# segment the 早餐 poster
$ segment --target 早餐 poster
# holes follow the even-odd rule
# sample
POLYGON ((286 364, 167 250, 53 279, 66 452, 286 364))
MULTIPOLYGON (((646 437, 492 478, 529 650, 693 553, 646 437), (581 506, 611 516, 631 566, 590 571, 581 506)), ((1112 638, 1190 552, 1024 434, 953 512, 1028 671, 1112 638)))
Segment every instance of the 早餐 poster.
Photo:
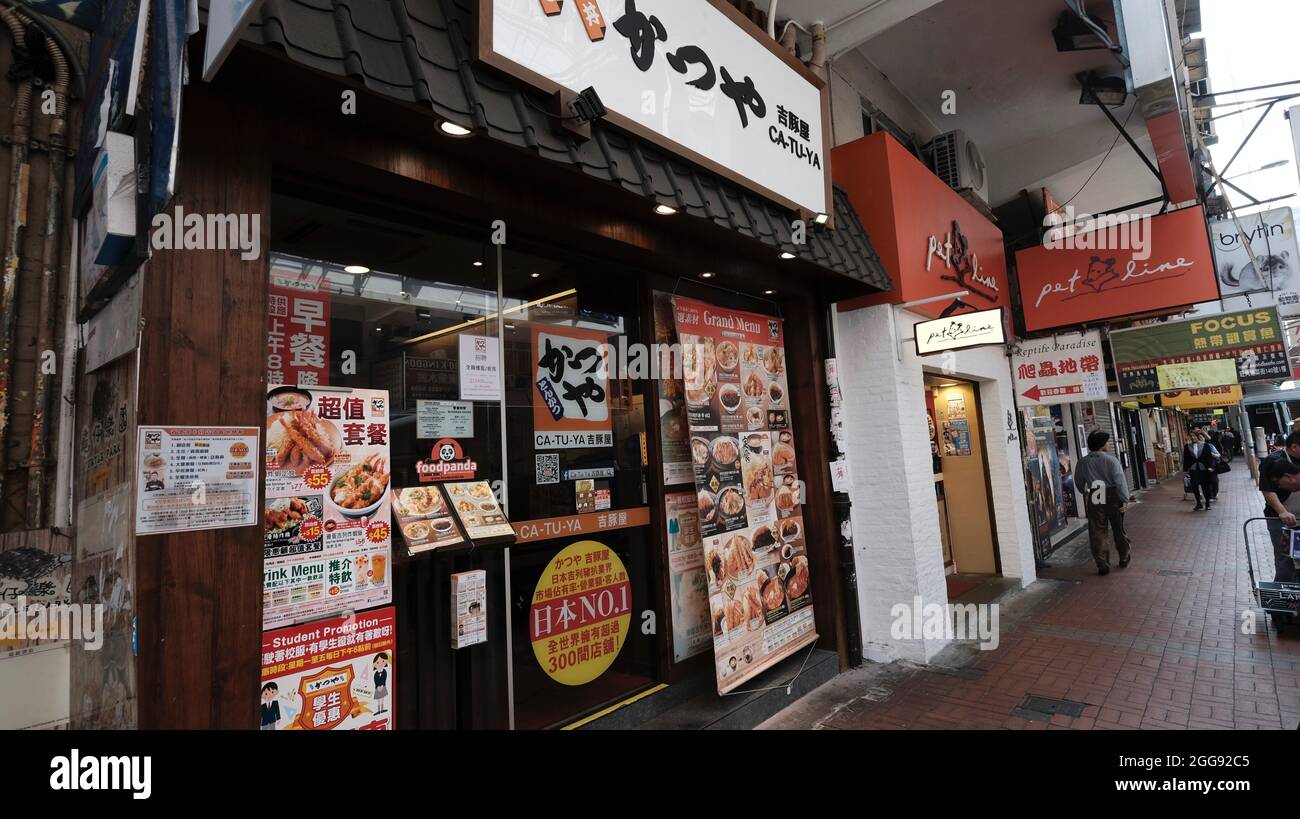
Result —
POLYGON ((719 692, 730 691, 816 639, 811 599, 809 565, 790 410, 782 320, 773 317, 728 309, 684 298, 674 298, 674 310, 683 359, 684 384, 698 515, 709 598, 709 612, 719 692))
POLYGON ((335 388, 279 387, 268 393, 266 440, 266 499, 264 511, 264 628, 341 611, 386 604, 391 601, 390 567, 392 527, 389 463, 390 419, 387 391, 335 388))
POLYGON ((394 706, 395 608, 382 608, 344 617, 334 617, 263 633, 261 688, 259 712, 261 730, 394 730, 394 706))

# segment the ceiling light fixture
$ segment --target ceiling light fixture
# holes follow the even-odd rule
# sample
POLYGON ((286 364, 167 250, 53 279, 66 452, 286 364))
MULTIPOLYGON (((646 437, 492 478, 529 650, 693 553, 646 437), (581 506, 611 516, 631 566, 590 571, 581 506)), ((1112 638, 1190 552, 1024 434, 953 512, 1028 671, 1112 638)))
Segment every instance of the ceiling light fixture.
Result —
POLYGON ((439 125, 439 129, 446 135, 455 138, 463 138, 472 136, 473 131, 457 123, 447 120, 443 120, 439 125))
MULTIPOLYGON (((1062 12, 1052 33, 1058 52, 1107 49, 1111 46, 1101 38, 1097 32, 1074 13, 1069 10, 1062 12)), ((1105 30, 1105 23, 1096 23, 1105 30)))
POLYGON ((763 291, 763 294, 768 296, 775 295, 777 291, 770 289, 763 291))
POLYGON ((363 275, 371 272, 371 268, 361 265, 351 265, 344 267, 344 272, 354 275, 363 275))
POLYGON ((1095 105, 1098 101, 1110 108, 1122 107, 1126 102, 1128 94, 1126 80, 1122 77, 1103 77, 1089 74, 1084 80, 1079 103, 1085 105, 1095 105))
POLYGON ((819 213, 815 216, 814 221, 818 226, 824 226, 828 224, 829 220, 829 214, 823 213, 819 213))
POLYGON ((716 274, 713 272, 706 272, 708 271, 700 273, 700 277, 703 279, 709 279, 714 278, 716 274))
POLYGON ((484 263, 481 261, 476 261, 472 263, 474 267, 483 267, 484 263))
POLYGON ((654 211, 657 215, 664 216, 670 216, 678 213, 677 209, 666 205, 660 204, 655 207, 654 211))
POLYGON ((540 278, 542 274, 535 272, 530 274, 531 278, 536 279, 540 278))
POLYGON ((785 251, 781 253, 779 258, 783 260, 792 260, 796 258, 796 255, 788 251, 785 251))

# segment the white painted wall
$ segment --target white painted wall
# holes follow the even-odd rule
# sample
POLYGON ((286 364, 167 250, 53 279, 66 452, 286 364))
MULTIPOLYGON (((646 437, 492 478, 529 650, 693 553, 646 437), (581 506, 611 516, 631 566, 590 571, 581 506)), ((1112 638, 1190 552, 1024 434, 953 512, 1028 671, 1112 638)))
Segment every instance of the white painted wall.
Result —
POLYGON ((835 339, 844 399, 847 454, 854 483, 850 493, 864 656, 879 663, 901 659, 925 663, 944 647, 947 641, 897 640, 891 633, 893 606, 947 602, 938 513, 936 505, 924 393, 924 372, 928 368, 978 383, 993 505, 992 511, 1003 573, 1026 585, 1036 580, 1033 541, 1024 486, 1019 436, 1015 432, 1011 373, 1003 347, 985 347, 921 359, 914 352, 912 325, 924 317, 885 305, 835 314, 835 339), (1008 432, 1008 411, 1013 430, 1008 432))
POLYGON ((871 63, 859 51, 848 51, 830 63, 833 131, 835 146, 863 137, 861 98, 866 98, 901 127, 910 132, 921 145, 943 132, 871 63))
MULTIPOLYGON (((1059 146, 1051 141, 1021 146, 1012 151, 985 156, 990 168, 991 200, 1000 204, 1016 196, 1022 187, 1039 201, 1041 188, 1047 187, 1061 204, 1076 196, 1071 204, 1078 214, 1103 212, 1162 195, 1160 183, 1122 137, 1103 165, 1104 152, 1062 170, 1058 169, 1060 159, 1059 146), (1012 183, 1014 187, 998 186, 999 180, 1012 183), (1011 167, 1018 168, 1015 173, 1009 172, 1011 167)), ((1134 129, 1135 116, 1129 127, 1137 143, 1150 158, 1154 152, 1151 142, 1140 123, 1134 129)), ((1132 212, 1153 214, 1159 211, 1161 204, 1157 203, 1132 212)))

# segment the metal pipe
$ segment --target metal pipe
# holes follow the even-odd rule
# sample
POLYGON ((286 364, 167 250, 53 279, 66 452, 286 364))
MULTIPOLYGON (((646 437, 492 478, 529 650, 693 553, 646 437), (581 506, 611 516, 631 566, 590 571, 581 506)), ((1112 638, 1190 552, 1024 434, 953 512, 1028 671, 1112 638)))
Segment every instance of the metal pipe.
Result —
MULTIPOLYGON (((4 265, 0 289, 0 497, 4 497, 8 457, 6 447, 10 423, 11 374, 16 320, 17 291, 22 248, 27 218, 27 199, 30 171, 28 160, 33 86, 30 77, 19 82, 14 105, 10 182, 9 221, 5 239, 4 265)), ((17 14, 7 8, 0 12, 0 18, 10 30, 17 52, 26 47, 25 29, 17 14)))
POLYGON ((812 27, 812 54, 808 66, 816 75, 824 80, 828 79, 826 70, 827 56, 827 40, 825 26, 821 23, 815 23, 812 27))
POLYGON ((68 59, 53 39, 45 37, 45 45, 54 66, 54 113, 51 118, 48 137, 49 155, 45 228, 42 244, 42 263, 36 351, 38 357, 34 373, 33 400, 33 416, 28 464, 27 509, 27 529, 44 528, 47 505, 46 477, 50 400, 57 371, 47 373, 46 358, 51 356, 57 364, 59 358, 54 354, 55 314, 58 292, 57 272, 60 265, 63 199, 63 181, 66 165, 67 100, 70 76, 68 59))
POLYGON ((769 5, 767 15, 768 34, 772 39, 776 40, 776 33, 775 29, 776 23, 776 13, 779 0, 769 0, 769 5))

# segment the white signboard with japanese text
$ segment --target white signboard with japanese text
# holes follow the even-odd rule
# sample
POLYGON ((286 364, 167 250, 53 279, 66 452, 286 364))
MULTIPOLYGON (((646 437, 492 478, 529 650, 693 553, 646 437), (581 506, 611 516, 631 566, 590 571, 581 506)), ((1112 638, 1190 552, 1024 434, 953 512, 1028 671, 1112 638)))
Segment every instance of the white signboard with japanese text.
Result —
POLYGON ((1016 384, 1016 403, 1021 407, 1107 400, 1107 392, 1103 351, 1100 329, 1085 332, 1021 340, 1012 352, 1011 362, 1016 384))
POLYGON ((576 93, 593 87, 606 107, 610 123, 652 140, 715 172, 734 177, 759 194, 792 208, 822 213, 830 212, 828 95, 824 83, 757 30, 724 0, 685 3, 680 0, 483 0, 479 14, 479 58, 551 93, 562 87, 576 93))
POLYGON ((463 401, 501 401, 499 340, 493 337, 462 334, 459 338, 459 363, 460 397, 463 401))
POLYGON ((255 427, 142 427, 138 427, 135 533, 141 535, 247 526, 257 523, 259 440, 259 430, 255 427))

